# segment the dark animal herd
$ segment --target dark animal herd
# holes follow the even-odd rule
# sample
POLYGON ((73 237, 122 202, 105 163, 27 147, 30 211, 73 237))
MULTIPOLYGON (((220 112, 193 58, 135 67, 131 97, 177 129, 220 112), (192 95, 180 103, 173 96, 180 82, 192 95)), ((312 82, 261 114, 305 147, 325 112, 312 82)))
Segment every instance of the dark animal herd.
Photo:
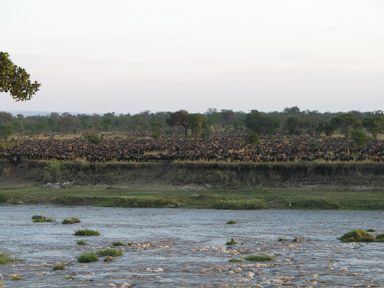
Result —
POLYGON ((51 139, 47 140, 25 140, 11 147, 0 149, 0 159, 7 159, 17 165, 21 159, 48 160, 54 159, 58 160, 73 161, 83 159, 92 163, 112 161, 137 162, 158 162, 191 161, 250 162, 280 162, 313 161, 319 160, 326 161, 360 161, 365 160, 377 162, 384 162, 384 141, 371 141, 362 147, 358 147, 344 138, 299 136, 289 137, 282 135, 277 135, 267 138, 263 138, 259 144, 245 144, 243 135, 235 134, 219 134, 208 140, 200 139, 190 139, 174 136, 156 140, 152 139, 136 138, 124 139, 117 137, 106 139, 99 145, 92 144, 85 139, 79 138, 68 140, 51 139))

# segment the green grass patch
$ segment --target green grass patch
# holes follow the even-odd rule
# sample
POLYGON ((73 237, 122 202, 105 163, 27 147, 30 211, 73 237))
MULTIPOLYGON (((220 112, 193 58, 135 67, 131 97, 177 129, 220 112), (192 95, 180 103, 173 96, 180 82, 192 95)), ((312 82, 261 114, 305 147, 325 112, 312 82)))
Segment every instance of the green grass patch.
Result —
POLYGON ((22 280, 22 277, 18 276, 15 276, 11 278, 11 280, 16 281, 22 280))
POLYGON ((365 231, 370 232, 376 232, 376 230, 372 229, 368 229, 365 231))
POLYGON ((16 257, 14 257, 9 254, 4 253, 0 253, 0 264, 5 264, 9 262, 23 261, 23 259, 20 259, 16 257))
POLYGON ((375 241, 375 237, 366 231, 364 230, 353 230, 353 231, 346 233, 338 239, 342 242, 373 242, 375 241))
POLYGON ((127 245, 130 246, 134 245, 134 242, 132 241, 130 242, 128 242, 127 245))
POLYGON ((278 238, 278 242, 287 241, 289 240, 285 238, 278 238))
POLYGON ((96 254, 94 253, 86 253, 82 254, 82 255, 78 257, 78 262, 81 263, 86 263, 98 261, 98 258, 96 254))
POLYGON ((228 220, 230 221, 227 222, 225 223, 230 225, 233 224, 237 224, 237 221, 233 220, 228 220))
POLYGON ((123 246, 124 244, 124 243, 120 241, 119 241, 112 242, 112 245, 115 246, 123 246))
POLYGON ((34 219, 33 221, 34 223, 49 222, 55 222, 55 220, 50 218, 46 218, 48 219, 34 219))
POLYGON ((249 200, 251 201, 243 200, 231 200, 229 201, 221 201, 211 205, 211 208, 217 209, 230 210, 254 210, 267 209, 269 208, 267 204, 264 201, 260 200, 249 200))
POLYGON ((237 259, 233 258, 231 259, 227 262, 232 262, 230 263, 235 262, 242 262, 242 260, 241 259, 237 259))
POLYGON ((114 257, 119 256, 120 256, 124 253, 123 252, 115 249, 108 249, 104 250, 97 252, 97 255, 101 257, 110 256, 114 257))
POLYGON ((226 245, 230 246, 231 245, 235 245, 239 243, 237 242, 232 238, 231 241, 227 242, 226 241, 226 245))
POLYGON ((56 265, 52 267, 54 271, 59 270, 65 270, 66 268, 65 264, 63 262, 62 264, 56 265))
POLYGON ((270 261, 275 259, 275 257, 266 255, 253 255, 251 256, 250 256, 243 258, 247 261, 251 261, 255 262, 262 261, 270 261))
POLYGON ((76 222, 74 220, 68 219, 64 219, 62 222, 62 224, 73 224, 76 222))
POLYGON ((81 240, 79 241, 77 241, 77 245, 88 245, 85 241, 81 240))
POLYGON ((100 232, 92 230, 85 229, 83 230, 79 230, 75 231, 74 235, 77 236, 99 236, 100 234, 100 232))

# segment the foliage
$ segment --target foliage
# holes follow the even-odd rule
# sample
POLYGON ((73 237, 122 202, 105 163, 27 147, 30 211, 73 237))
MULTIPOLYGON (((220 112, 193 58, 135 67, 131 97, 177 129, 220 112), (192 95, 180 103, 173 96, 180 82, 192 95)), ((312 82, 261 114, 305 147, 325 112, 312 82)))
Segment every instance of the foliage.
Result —
POLYGON ((88 134, 86 137, 89 142, 96 145, 98 145, 103 141, 100 138, 100 137, 95 134, 88 134))
POLYGON ((235 245, 239 243, 237 242, 232 238, 231 241, 227 242, 226 241, 226 245, 230 246, 231 245, 235 245))
POLYGON ((352 113, 345 113, 340 116, 332 118, 331 121, 331 125, 338 128, 343 128, 345 134, 345 138, 349 139, 350 130, 351 126, 357 123, 358 121, 354 116, 352 113))
POLYGON ((373 242, 375 241, 375 237, 366 231, 364 230, 353 230, 353 231, 346 233, 338 239, 343 242, 373 242))
POLYGON ((61 270, 65 270, 66 268, 65 264, 63 263, 61 264, 59 264, 52 267, 54 271, 61 270))
POLYGON ((250 132, 249 134, 244 137, 244 139, 246 143, 255 144, 259 143, 260 139, 257 133, 253 132, 250 132))
POLYGON ((384 130, 384 119, 383 117, 375 116, 377 117, 368 118, 364 118, 362 122, 362 124, 367 131, 371 133, 373 138, 376 140, 377 140, 377 138, 378 134, 384 130))
POLYGON ((42 222, 55 222, 55 220, 50 218, 46 218, 46 219, 41 218, 39 219, 33 219, 33 222, 37 223, 42 222))
POLYGON ((297 116, 291 116, 287 118, 286 123, 286 127, 288 134, 293 135, 298 135, 301 133, 300 128, 301 121, 300 120, 297 116))
POLYGON ((124 244, 124 243, 120 241, 116 241, 111 244, 114 246, 123 246, 124 244))
POLYGON ((120 256, 124 253, 123 252, 115 249, 108 249, 104 250, 97 252, 97 255, 103 257, 108 256, 117 257, 115 256, 120 256))
POLYGON ((0 139, 7 140, 9 136, 11 136, 13 133, 14 132, 11 126, 4 125, 0 125, 0 139))
POLYGON ((62 224, 73 224, 76 222, 74 220, 70 219, 64 219, 62 222, 62 224))
POLYGON ((77 241, 77 245, 87 245, 87 243, 85 241, 81 240, 79 241, 77 241))
POLYGON ((20 259, 16 257, 12 257, 10 254, 2 253, 0 251, 0 264, 5 264, 9 262, 22 261, 24 260, 22 259, 20 259))
POLYGON ((368 229, 365 231, 370 232, 376 232, 376 230, 372 229, 368 229))
POLYGON ((233 220, 229 220, 229 221, 225 223, 227 224, 237 224, 237 221, 233 220))
POLYGON ((357 146, 362 147, 365 143, 369 141, 369 137, 366 134, 364 130, 360 129, 358 130, 352 130, 350 134, 352 139, 357 146))
POLYGON ((98 258, 96 254, 94 253, 86 253, 82 254, 82 255, 78 257, 78 262, 81 263, 86 263, 98 261, 98 258))
POLYGON ((280 126, 281 121, 279 118, 275 118, 271 116, 267 115, 256 110, 252 110, 252 112, 246 115, 244 122, 246 127, 253 131, 254 132, 260 135, 271 134, 277 132, 280 126))
POLYGON ((169 118, 166 119, 166 123, 170 126, 172 127, 177 126, 182 126, 184 129, 185 137, 188 137, 188 130, 190 127, 189 118, 188 120, 189 113, 185 110, 179 110, 179 111, 172 113, 170 113, 169 118))
POLYGON ((233 258, 231 259, 227 262, 232 262, 230 263, 237 262, 242 262, 242 260, 241 259, 237 259, 233 258))
POLYGON ((12 98, 17 101, 23 101, 30 100, 34 94, 38 91, 41 84, 36 81, 33 84, 30 80, 30 76, 25 69, 14 64, 9 57, 9 54, 5 52, 0 52, 0 92, 9 92, 12 98))
POLYGON ((75 231, 75 236, 98 236, 101 234, 97 231, 85 229, 83 230, 79 230, 75 231))
POLYGON ((252 255, 254 256, 250 256, 243 258, 247 261, 252 261, 256 262, 261 261, 270 261, 275 259, 275 257, 266 255, 252 255))
POLYGON ((203 130, 203 128, 208 119, 207 117, 198 113, 193 113, 195 114, 190 114, 188 115, 188 119, 189 127, 191 128, 192 132, 196 139, 202 132, 203 130))

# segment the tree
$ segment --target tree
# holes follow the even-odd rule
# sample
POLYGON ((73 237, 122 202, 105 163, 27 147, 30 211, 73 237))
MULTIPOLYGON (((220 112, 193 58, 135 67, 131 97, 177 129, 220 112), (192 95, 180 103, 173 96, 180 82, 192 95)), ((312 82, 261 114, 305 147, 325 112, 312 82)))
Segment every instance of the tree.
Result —
POLYGON ((250 132, 249 134, 244 137, 245 142, 251 144, 257 144, 260 140, 258 134, 254 132, 250 132))
POLYGON ((184 129, 185 137, 188 137, 188 130, 190 127, 189 118, 188 120, 189 113, 185 110, 179 110, 179 111, 172 113, 171 112, 169 118, 166 119, 166 123, 170 126, 172 127, 177 126, 182 126, 184 129))
POLYGON ((369 137, 367 137, 366 133, 361 129, 357 129, 359 130, 352 130, 350 134, 351 134, 351 137, 356 145, 360 147, 364 145, 368 140, 369 142, 369 137))
POLYGON ((301 133, 300 128, 301 122, 299 118, 295 116, 291 116, 287 118, 286 123, 286 128, 289 134, 291 135, 293 134, 298 135, 301 133))
POLYGON ((384 118, 376 116, 377 117, 369 118, 364 118, 362 122, 363 126, 365 127, 367 131, 371 133, 373 138, 376 140, 377 140, 377 136, 384 128, 384 118))
POLYGON ((0 52, 0 92, 9 92, 12 98, 17 101, 26 101, 31 99, 34 94, 38 91, 41 84, 36 81, 33 84, 30 80, 30 76, 25 69, 14 64, 9 57, 9 54, 5 52, 0 52))
POLYGON ((263 114, 256 110, 252 110, 251 113, 248 113, 245 118, 244 122, 246 127, 248 128, 259 135, 266 134, 271 134, 277 132, 277 130, 280 126, 280 119, 271 117, 271 116, 263 114))
POLYGON ((347 113, 340 116, 332 118, 331 121, 331 125, 338 128, 340 127, 343 128, 345 134, 345 138, 349 139, 349 137, 350 127, 358 122, 356 118, 354 117, 352 113, 347 113))
POLYGON ((151 122, 152 129, 152 133, 151 137, 155 139, 161 138, 160 137, 161 135, 160 130, 163 126, 161 122, 156 121, 152 121, 154 122, 151 122))
POLYGON ((204 124, 208 119, 208 117, 198 113, 194 113, 196 114, 190 114, 188 115, 188 119, 189 127, 191 128, 192 132, 193 136, 194 135, 196 139, 198 135, 202 133, 204 124))
POLYGON ((230 122, 234 119, 236 114, 235 113, 233 110, 222 109, 221 111, 222 117, 224 120, 226 125, 228 126, 230 122))
POLYGON ((12 127, 11 127, 7 125, 0 125, 0 139, 2 139, 7 140, 9 136, 11 136, 13 134, 13 130, 12 127))

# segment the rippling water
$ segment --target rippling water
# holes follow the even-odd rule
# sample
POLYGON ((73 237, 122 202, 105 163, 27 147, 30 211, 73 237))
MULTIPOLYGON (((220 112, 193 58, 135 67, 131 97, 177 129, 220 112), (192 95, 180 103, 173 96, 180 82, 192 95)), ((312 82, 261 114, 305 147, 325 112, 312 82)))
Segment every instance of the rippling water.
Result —
POLYGON ((171 209, 144 209, 44 206, 10 206, 0 206, 0 251, 24 258, 25 261, 0 265, 0 273, 4 278, 4 287, 193 287, 257 286, 262 287, 277 287, 285 285, 297 287, 384 287, 384 243, 354 244, 340 243, 336 238, 353 229, 375 229, 379 233, 384 233, 382 225, 384 213, 380 211, 306 211, 284 210, 232 211, 171 209), (77 257, 84 252, 97 251, 111 247, 112 241, 135 242, 133 246, 122 246, 123 255, 108 263, 103 261, 103 257, 97 262, 86 264, 77 263, 77 257), (247 256, 260 254, 276 255, 276 259, 268 262, 248 262, 228 263, 231 258, 241 259, 247 256), (75 230, 86 228, 101 232, 99 237, 78 237, 73 235, 75 230), (31 217, 36 214, 54 217, 58 222, 48 223, 33 223, 31 217), (62 225, 60 221, 73 216, 82 218, 81 224, 62 225), (56 263, 67 263, 67 270, 53 271, 52 265, 56 263), (232 246, 225 245, 232 237, 240 244, 232 246), (78 247, 77 240, 85 240, 89 245, 78 247), (304 239, 300 244, 291 241, 297 236, 304 239), (239 221, 234 225, 225 224, 230 219, 239 221), (287 238, 287 241, 277 242, 278 238, 287 238), (23 280, 12 280, 17 275, 23 280))

